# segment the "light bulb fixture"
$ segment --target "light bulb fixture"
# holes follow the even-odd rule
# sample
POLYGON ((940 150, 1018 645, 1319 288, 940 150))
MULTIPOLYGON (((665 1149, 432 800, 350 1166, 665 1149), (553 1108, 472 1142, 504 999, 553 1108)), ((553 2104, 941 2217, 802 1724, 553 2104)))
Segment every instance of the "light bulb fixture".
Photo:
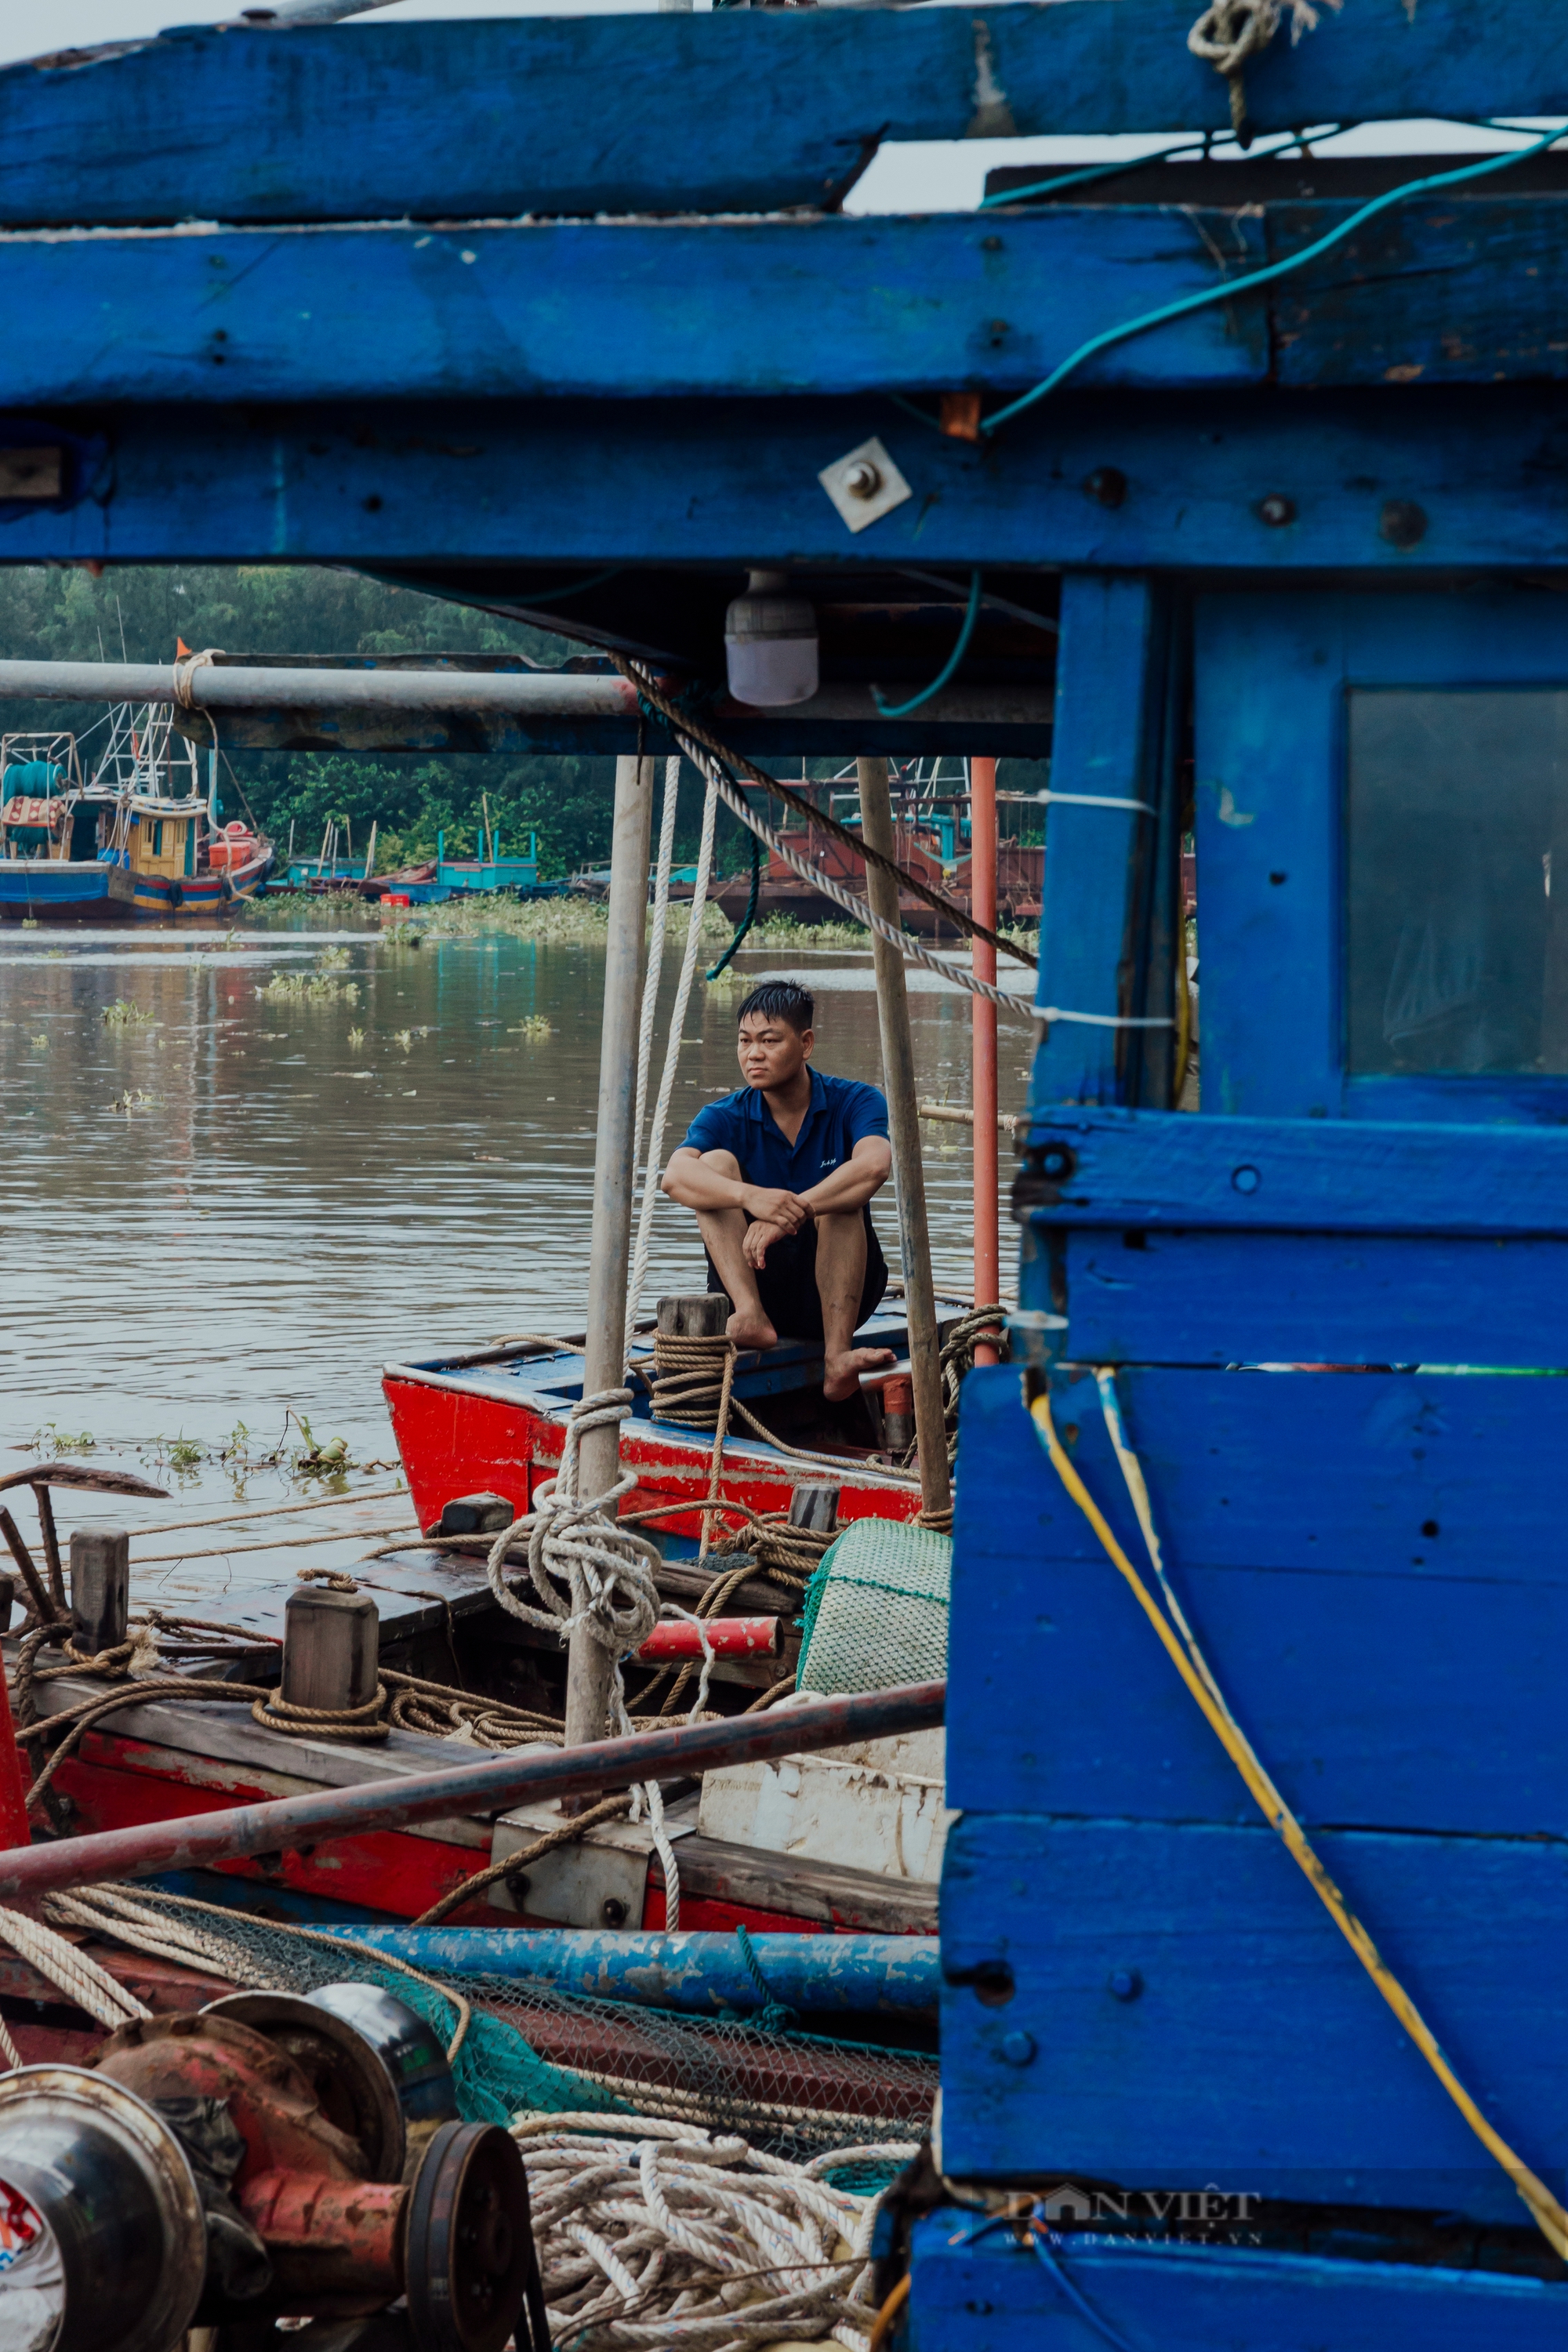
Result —
POLYGON ((816 694, 819 676, 819 648, 816 616, 809 600, 788 593, 789 579, 784 572, 751 569, 745 593, 731 602, 726 614, 725 638, 728 688, 736 701, 765 709, 799 703, 816 694))

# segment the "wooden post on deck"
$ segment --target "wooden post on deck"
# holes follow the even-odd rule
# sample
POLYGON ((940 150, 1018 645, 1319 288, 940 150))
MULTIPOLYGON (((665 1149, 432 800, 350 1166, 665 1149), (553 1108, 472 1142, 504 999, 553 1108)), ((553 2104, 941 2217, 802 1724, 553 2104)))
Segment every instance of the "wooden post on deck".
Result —
MULTIPOLYGON (((584 1396, 618 1388, 624 1384, 626 1301, 634 1176, 633 1125, 647 918, 651 822, 657 762, 634 757, 617 758, 612 847, 584 1368, 584 1396)), ((564 1742, 574 1746, 605 1737, 613 1667, 609 1653, 582 1627, 571 1637, 565 1705, 564 1742)), ((614 1425, 588 1432, 580 1447, 578 1492, 586 1497, 605 1492, 616 1481, 619 1460, 618 1430, 614 1425)))
MULTIPOLYGON (((936 1517, 951 1508, 942 1376, 904 961, 897 948, 873 932, 872 945, 900 1232, 923 1511, 936 1517)), ((896 847, 886 759, 858 760, 862 835, 868 845, 892 858, 896 847)), ((868 864, 867 890, 870 909, 896 927, 900 923, 897 880, 884 870, 868 864)))
POLYGON ((280 1696, 287 1706, 338 1714, 364 1706, 376 1695, 380 1622, 376 1603, 367 1592, 350 1592, 313 1584, 295 1587, 286 1601, 280 1696))
POLYGON ((122 1528, 100 1528, 73 1531, 69 1549, 70 1603, 73 1644, 84 1654, 94 1655, 121 1645, 126 1640, 129 1601, 129 1533, 122 1528))

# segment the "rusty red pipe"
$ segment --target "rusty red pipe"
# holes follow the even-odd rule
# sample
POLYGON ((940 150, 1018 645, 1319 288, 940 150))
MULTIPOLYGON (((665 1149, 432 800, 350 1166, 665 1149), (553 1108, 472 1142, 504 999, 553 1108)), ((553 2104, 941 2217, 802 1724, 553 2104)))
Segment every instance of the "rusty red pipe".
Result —
POLYGON ((384 1780, 87 1835, 0 1854, 0 1900, 34 1896, 114 1880, 199 1867, 443 1817, 493 1814, 523 1801, 612 1791, 650 1780, 670 1780, 723 1766, 773 1759, 941 1726, 944 1718, 946 1682, 933 1682, 815 1701, 756 1715, 600 1741, 547 1754, 509 1755, 395 1781, 384 1780))

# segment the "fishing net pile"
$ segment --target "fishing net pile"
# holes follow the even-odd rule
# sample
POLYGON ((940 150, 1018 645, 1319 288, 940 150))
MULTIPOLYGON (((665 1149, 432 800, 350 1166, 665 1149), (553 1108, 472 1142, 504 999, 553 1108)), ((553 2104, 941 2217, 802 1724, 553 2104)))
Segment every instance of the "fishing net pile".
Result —
POLYGON ((797 1676, 800 1690, 826 1695, 878 1690, 904 1683, 946 1678, 952 1538, 942 1533, 907 1523, 869 1517, 854 1520, 834 1542, 807 1588, 805 1607, 805 1633, 797 1676))
POLYGON ((591 2115, 652 2118, 709 2135, 740 2137, 759 2153, 802 2164, 854 2141, 919 2141, 929 2136, 939 2073, 934 2058, 804 2032, 770 2007, 758 2018, 725 2013, 702 2017, 583 1996, 519 1978, 479 1975, 447 1979, 396 1966, 384 1955, 346 1940, 137 1885, 47 1899, 50 1919, 222 1975, 243 1988, 307 1993, 329 1983, 353 1980, 379 1985, 421 2013, 448 2050, 463 2118, 510 2126, 517 2116, 591 2115))

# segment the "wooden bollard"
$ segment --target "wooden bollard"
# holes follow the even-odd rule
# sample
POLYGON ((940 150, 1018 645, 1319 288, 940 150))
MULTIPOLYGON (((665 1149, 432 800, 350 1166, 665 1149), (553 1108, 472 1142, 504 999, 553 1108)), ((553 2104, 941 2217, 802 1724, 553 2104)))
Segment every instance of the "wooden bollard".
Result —
POLYGON ((792 1493, 788 1518, 791 1527, 820 1534, 831 1535, 836 1531, 840 1488, 837 1484, 814 1482, 796 1485, 792 1493))
POLYGON ((300 1585, 289 1594, 285 1611, 281 1696, 285 1705, 336 1714, 368 1704, 376 1694, 380 1622, 375 1601, 365 1592, 350 1593, 315 1585, 300 1585))
POLYGON ((507 1498, 490 1492, 479 1492, 447 1500, 438 1519, 426 1532, 428 1537, 500 1532, 522 1515, 507 1498))
POLYGON ((99 1528, 74 1530, 69 1540, 69 1574, 72 1639, 77 1649, 89 1656, 119 1646, 126 1641, 129 1601, 129 1532, 123 1528, 99 1528))
POLYGON ((732 1305, 725 1294, 720 1293, 674 1295, 658 1299, 657 1307, 657 1329, 662 1336, 690 1339, 724 1337, 732 1305))

